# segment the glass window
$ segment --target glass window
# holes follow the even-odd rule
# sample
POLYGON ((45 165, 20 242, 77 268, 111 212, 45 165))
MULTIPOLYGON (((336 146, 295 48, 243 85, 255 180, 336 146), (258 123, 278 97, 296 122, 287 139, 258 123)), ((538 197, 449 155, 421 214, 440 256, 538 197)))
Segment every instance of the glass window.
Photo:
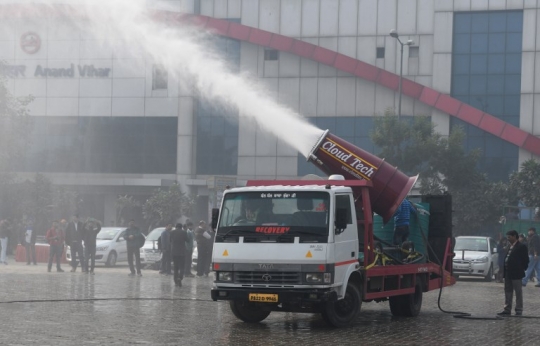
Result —
POLYGON ((520 95, 508 95, 504 97, 504 114, 508 116, 508 115, 519 116, 520 110, 520 95))
POLYGON ((506 52, 514 52, 512 53, 521 52, 522 50, 522 34, 520 33, 507 33, 506 42, 506 52))
POLYGON ((519 74, 517 75, 506 75, 505 80, 504 89, 505 87, 505 93, 508 94, 514 94, 518 95, 520 94, 521 86, 521 75, 519 74))
POLYGON ((507 54, 506 57, 505 72, 508 74, 521 74, 521 54, 507 54))
POLYGON ((499 34, 490 34, 489 37, 489 53, 505 53, 505 49, 506 35, 503 33, 499 34))
POLYGON ((488 73, 493 74, 503 74, 505 71, 505 55, 503 54, 490 54, 488 57, 488 73))
POLYGON ((468 76, 464 76, 458 75, 453 77, 452 82, 452 94, 455 95, 468 95, 469 93, 469 85, 470 81, 468 76))
POLYGON ((453 52, 457 54, 464 53, 470 53, 470 49, 471 41, 470 34, 455 34, 453 38, 454 42, 453 43, 453 52))
POLYGON ((488 51, 488 34, 472 34, 471 37, 471 52, 474 53, 487 53, 488 51))
POLYGON ((487 59, 488 55, 480 54, 478 55, 471 55, 471 64, 470 73, 473 74, 486 74, 487 72, 487 59))
MULTIPOLYGON (((196 115, 197 119, 196 156, 196 174, 221 175, 233 175, 237 174, 238 147, 238 111, 230 108, 220 107, 215 104, 204 99, 200 99, 197 104, 196 115)), ((239 69, 240 44, 238 41, 220 37, 217 37, 213 42, 214 48, 223 55, 228 64, 234 69, 239 69)), ((265 50, 265 58, 273 59, 272 50, 265 50)))
POLYGON ((264 60, 269 61, 274 61, 278 60, 279 56, 279 51, 274 49, 265 49, 264 52, 264 60))
POLYGON ((166 89, 168 88, 168 73, 164 66, 162 65, 153 65, 153 75, 152 84, 153 90, 166 89))
POLYGON ((504 90, 505 76, 501 74, 502 75, 488 75, 487 78, 488 78, 487 83, 487 90, 488 94, 503 94, 504 90))
POLYGON ((412 58, 418 58, 419 56, 419 47, 417 46, 410 46, 409 49, 409 57, 412 58))
POLYGON ((352 224, 352 213, 350 196, 348 195, 337 195, 335 196, 336 200, 336 211, 340 209, 345 209, 347 213, 347 224, 352 224))
POLYGON ((489 30, 491 33, 496 32, 505 32, 506 30, 506 22, 507 16, 505 12, 491 12, 493 13, 489 13, 489 30))
POLYGON ((510 32, 517 32, 522 33, 523 31, 523 12, 521 11, 512 11, 507 13, 507 31, 510 32))
POLYGON ((469 68, 470 66, 470 56, 469 54, 465 55, 457 54, 453 56, 453 74, 469 74, 470 70, 469 68))
POLYGON ((470 93, 473 94, 482 94, 480 95, 486 94, 487 90, 487 76, 483 75, 475 75, 470 77, 470 93))
POLYGON ((385 54, 385 48, 383 47, 377 47, 376 50, 376 57, 377 59, 384 58, 385 54))
POLYGON ((485 111, 490 114, 498 117, 503 115, 504 113, 504 99, 502 95, 491 95, 486 97, 485 98, 486 105, 486 109, 485 111))
POLYGON ((471 25, 471 32, 476 33, 487 33, 488 31, 489 19, 489 15, 486 13, 476 13, 472 16, 471 25))
POLYGON ((176 172, 177 117, 164 118, 122 117, 118 118, 106 117, 65 117, 47 117, 39 120, 36 124, 33 136, 35 140, 28 149, 25 155, 25 163, 19 170, 24 171, 61 172, 80 173, 148 173, 170 174, 176 172))
POLYGON ((353 136, 354 138, 355 132, 355 120, 353 117, 347 118, 343 117, 338 121, 336 123, 336 127, 337 133, 340 133, 342 137, 349 136, 353 136))
POLYGON ((454 32, 457 33, 469 33, 471 29, 471 14, 467 13, 456 13, 454 17, 454 32))

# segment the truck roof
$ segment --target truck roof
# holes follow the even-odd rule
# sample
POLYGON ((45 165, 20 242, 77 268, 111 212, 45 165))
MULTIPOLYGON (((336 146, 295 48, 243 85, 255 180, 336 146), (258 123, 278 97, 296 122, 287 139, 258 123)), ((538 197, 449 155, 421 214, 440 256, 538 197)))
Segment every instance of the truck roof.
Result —
POLYGON ((260 191, 277 190, 314 191, 350 192, 352 190, 358 189, 361 187, 372 187, 371 181, 361 180, 249 180, 246 187, 234 188, 233 191, 260 191))

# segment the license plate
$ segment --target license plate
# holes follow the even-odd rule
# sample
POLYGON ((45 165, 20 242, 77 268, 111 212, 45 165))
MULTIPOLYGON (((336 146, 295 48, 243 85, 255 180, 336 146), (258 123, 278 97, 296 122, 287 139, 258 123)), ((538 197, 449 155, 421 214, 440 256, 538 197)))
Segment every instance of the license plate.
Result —
POLYGON ((456 265, 455 268, 458 269, 469 269, 469 266, 467 265, 456 265))
POLYGON ((278 303, 278 294, 249 294, 249 301, 258 302, 278 303))
POLYGON ((161 259, 161 256, 157 255, 149 255, 148 258, 148 260, 153 261, 157 261, 161 259))

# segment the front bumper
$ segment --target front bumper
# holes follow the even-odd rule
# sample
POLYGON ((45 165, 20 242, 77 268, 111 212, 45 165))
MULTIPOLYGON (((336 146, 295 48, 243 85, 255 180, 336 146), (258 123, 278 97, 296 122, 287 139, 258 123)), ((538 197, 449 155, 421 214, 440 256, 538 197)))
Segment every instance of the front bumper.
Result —
MULTIPOLYGON (((308 303, 318 303, 337 300, 337 293, 330 288, 320 289, 274 289, 242 288, 220 287, 214 287, 211 291, 211 296, 214 301, 220 300, 249 301, 249 294, 274 294, 278 295, 278 299, 277 304, 293 304, 300 305, 308 303)), ((264 305, 268 303, 260 303, 264 305)))
POLYGON ((453 274, 457 275, 474 276, 478 276, 485 277, 488 273, 490 266, 489 262, 480 263, 482 262, 470 262, 468 263, 453 263, 453 274))

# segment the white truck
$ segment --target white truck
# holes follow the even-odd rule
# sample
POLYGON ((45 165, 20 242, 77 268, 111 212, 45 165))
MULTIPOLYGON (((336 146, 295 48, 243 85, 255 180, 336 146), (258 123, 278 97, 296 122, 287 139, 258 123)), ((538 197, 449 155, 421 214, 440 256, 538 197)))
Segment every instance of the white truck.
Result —
MULTIPOLYGON (((387 184, 382 184, 373 174, 371 180, 363 179, 346 180, 343 175, 332 175, 328 180, 266 181, 250 181, 246 187, 233 188, 225 191, 220 209, 213 210, 213 226, 216 230, 212 264, 216 276, 211 294, 213 300, 227 300, 234 315, 243 321, 253 323, 262 321, 273 311, 320 313, 331 326, 342 327, 351 324, 359 314, 362 302, 389 300, 392 313, 399 316, 415 316, 420 312, 423 292, 453 284, 450 241, 439 255, 443 263, 437 264, 426 261, 427 254, 411 260, 384 253, 383 248, 373 235, 373 209, 388 220, 411 187, 410 179, 403 175, 396 185, 396 170, 387 184)), ((331 163, 317 148, 333 149, 321 139, 311 155, 311 159, 331 163)), ((342 158, 355 156, 357 161, 362 157, 352 150, 339 153, 342 158)), ((367 171, 383 173, 390 169, 383 164, 367 171)), ((332 140, 343 148, 350 144, 333 136, 332 140)), ((339 167, 328 168, 332 171, 339 171, 339 167)), ((326 132, 322 139, 327 140, 326 132)))

